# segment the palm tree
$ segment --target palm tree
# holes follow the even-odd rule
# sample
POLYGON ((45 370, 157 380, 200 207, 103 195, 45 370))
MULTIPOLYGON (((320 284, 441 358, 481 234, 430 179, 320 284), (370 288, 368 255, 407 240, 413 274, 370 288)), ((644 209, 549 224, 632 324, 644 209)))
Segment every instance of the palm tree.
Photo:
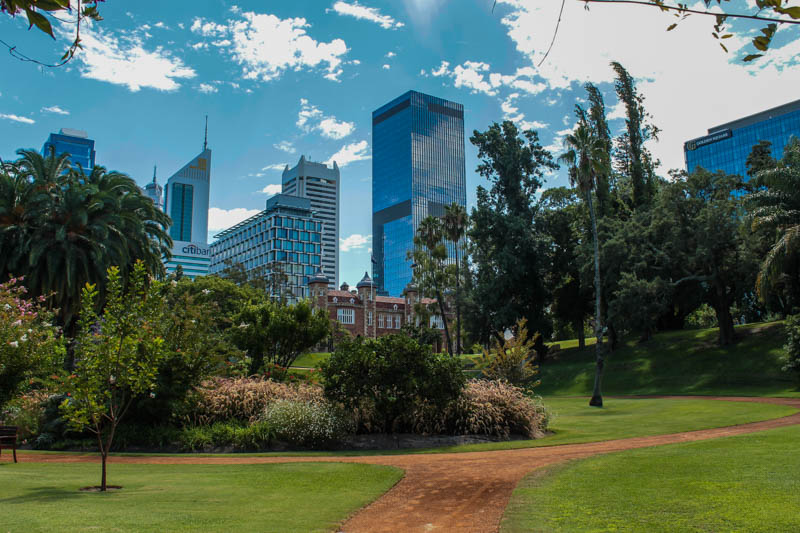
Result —
POLYGON ((756 290, 762 302, 781 274, 788 259, 800 253, 800 141, 794 136, 785 148, 783 158, 772 168, 760 171, 756 174, 754 182, 758 189, 747 200, 755 207, 751 210, 752 228, 769 227, 777 230, 776 242, 765 256, 757 277, 756 290))
POLYGON ((5 174, 0 177, 0 243, 5 251, 7 243, 13 243, 11 253, 0 256, 0 276, 25 275, 25 285, 33 296, 46 295, 51 306, 59 310, 59 315, 68 336, 72 333, 79 308, 81 291, 86 283, 104 284, 107 267, 118 266, 125 274, 139 258, 152 275, 164 275, 162 257, 169 253, 172 243, 166 230, 172 222, 141 191, 132 179, 118 172, 108 172, 102 167, 95 166, 87 176, 82 169, 72 170, 65 155, 44 157, 37 152, 20 150, 21 157, 14 165, 13 175, 5 174))
POLYGON ((445 213, 443 219, 443 228, 445 236, 453 243, 455 256, 456 300, 456 352, 459 356, 462 352, 461 337, 461 306, 460 283, 460 268, 459 247, 461 242, 464 237, 469 220, 465 207, 454 202, 450 205, 445 207, 445 213))
MULTIPOLYGON (((431 284, 437 301, 444 328, 448 353, 453 354, 452 343, 447 320, 445 303, 441 287, 442 281, 441 262, 446 258, 447 252, 442 240, 444 236, 444 228, 440 219, 430 215, 420 221, 414 241, 418 251, 423 253, 414 258, 417 264, 424 268, 426 264, 430 266, 428 280, 420 280, 431 284)), ((421 283, 421 290, 426 283, 421 283)))
POLYGON ((586 122, 580 122, 574 132, 566 136, 564 143, 567 151, 559 157, 559 162, 569 165, 570 169, 570 182, 584 194, 590 215, 594 253, 595 316, 596 358, 596 370, 593 394, 590 402, 590 406, 602 407, 603 403, 601 389, 601 383, 604 365, 604 354, 602 342, 603 328, 601 301, 601 283, 599 249, 599 243, 596 216, 592 198, 592 193, 597 183, 597 176, 602 175, 608 168, 607 149, 605 141, 594 132, 586 122))

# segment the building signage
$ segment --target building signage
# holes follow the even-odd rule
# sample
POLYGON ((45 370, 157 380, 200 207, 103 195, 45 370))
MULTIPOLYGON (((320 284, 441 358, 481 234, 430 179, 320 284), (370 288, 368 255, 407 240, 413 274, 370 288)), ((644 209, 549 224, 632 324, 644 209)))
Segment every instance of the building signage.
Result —
POLYGON ((173 241, 174 245, 172 251, 173 256, 177 255, 188 256, 194 256, 200 258, 210 258, 211 252, 209 246, 201 243, 197 243, 180 241, 173 241))
POLYGON ((717 142, 721 140, 727 139, 732 137, 732 129, 727 129, 719 132, 716 132, 710 135, 686 142, 685 147, 687 151, 693 151, 700 147, 717 142))

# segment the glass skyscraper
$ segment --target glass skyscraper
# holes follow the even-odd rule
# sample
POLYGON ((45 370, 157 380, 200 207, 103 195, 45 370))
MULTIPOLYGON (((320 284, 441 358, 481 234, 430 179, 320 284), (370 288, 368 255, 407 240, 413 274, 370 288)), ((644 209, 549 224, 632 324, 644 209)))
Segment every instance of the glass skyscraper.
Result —
POLYGON ((406 255, 413 247, 413 238, 420 221, 429 215, 443 216, 445 206, 454 202, 466 206, 466 173, 465 169, 463 105, 414 91, 409 91, 374 111, 372 116, 373 132, 373 217, 373 243, 376 285, 391 295, 399 296, 412 278, 411 261, 406 255))
POLYGON ((800 137, 800 100, 789 103, 709 129, 708 135, 688 141, 683 145, 687 172, 691 172, 699 166, 713 172, 721 170, 727 173, 747 177, 746 160, 754 145, 763 140, 771 142, 772 156, 777 159, 782 158, 784 147, 792 136, 800 137))
POLYGON ((44 144, 42 150, 42 154, 47 158, 53 149, 56 156, 66 153, 69 154, 69 159, 74 166, 80 165, 88 173, 95 165, 95 141, 88 138, 88 133, 78 130, 62 128, 58 134, 52 132, 48 139, 44 144))

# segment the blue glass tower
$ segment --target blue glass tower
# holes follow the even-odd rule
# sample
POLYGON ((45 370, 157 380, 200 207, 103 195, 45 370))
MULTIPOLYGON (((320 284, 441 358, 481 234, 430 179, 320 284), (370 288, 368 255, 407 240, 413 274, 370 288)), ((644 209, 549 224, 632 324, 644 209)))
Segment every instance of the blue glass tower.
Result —
POLYGON ((42 151, 43 156, 49 156, 51 151, 54 150, 56 156, 66 153, 69 154, 69 159, 74 166, 80 165, 84 169, 92 169, 95 165, 95 151, 94 149, 95 141, 88 138, 88 134, 84 131, 62 128, 58 134, 52 132, 43 146, 42 151))
POLYGON ((407 259, 407 252, 413 249, 413 238, 420 221, 429 215, 443 216, 445 206, 454 202, 466 206, 466 173, 465 169, 463 105, 414 91, 409 91, 374 111, 372 116, 373 132, 373 184, 372 188, 373 216, 373 245, 375 264, 374 278, 377 286, 391 295, 399 296, 412 278, 411 261, 407 259))
POLYGON ((772 156, 777 159, 782 157, 784 148, 792 136, 800 137, 800 100, 792 102, 709 129, 708 135, 688 141, 683 145, 687 172, 691 172, 699 166, 713 172, 719 170, 747 178, 746 160, 754 145, 763 140, 771 142, 772 156))

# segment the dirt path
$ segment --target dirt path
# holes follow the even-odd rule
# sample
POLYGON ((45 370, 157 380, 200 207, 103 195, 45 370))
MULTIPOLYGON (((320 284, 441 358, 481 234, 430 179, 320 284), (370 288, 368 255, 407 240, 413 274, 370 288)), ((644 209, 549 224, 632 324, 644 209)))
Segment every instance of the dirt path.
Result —
MULTIPOLYGON (((800 424, 800 412, 786 417, 741 425, 672 434, 589 443, 489 452, 351 457, 205 457, 191 456, 113 457, 114 463, 163 464, 241 464, 299 462, 341 462, 389 465, 405 469, 405 477, 382 497, 363 509, 343 525, 342 530, 348 533, 411 532, 493 532, 498 530, 499 524, 512 492, 523 476, 535 469, 555 463, 593 455, 667 444, 703 440, 749 433, 800 424)), ((19 452, 20 460, 27 462, 93 462, 99 459, 94 455, 50 455, 19 452)), ((720 397, 663 397, 771 403, 800 408, 800 399, 720 397)))

